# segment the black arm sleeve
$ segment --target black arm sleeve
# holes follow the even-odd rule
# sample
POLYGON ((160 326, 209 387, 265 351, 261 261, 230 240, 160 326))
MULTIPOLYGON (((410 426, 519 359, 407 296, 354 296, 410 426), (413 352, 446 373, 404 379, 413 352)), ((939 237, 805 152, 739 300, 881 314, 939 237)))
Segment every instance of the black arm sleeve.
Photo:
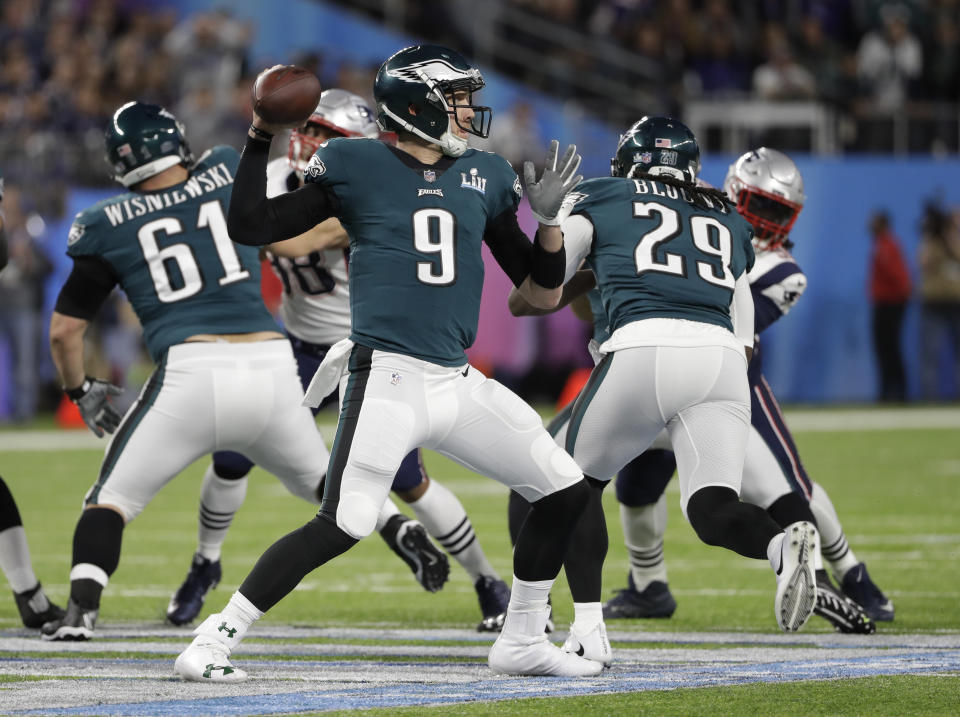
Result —
POLYGON ((530 273, 533 250, 532 244, 518 223, 515 211, 511 209, 506 211, 487 223, 483 238, 489 247, 494 258, 511 280, 515 287, 519 287, 530 273))
POLYGON ((0 271, 8 264, 8 250, 5 230, 1 224, 0 227, 0 271))
POLYGON ((228 212, 228 231, 232 240, 241 244, 255 246, 264 245, 298 236, 326 219, 339 214, 340 204, 336 195, 317 184, 308 183, 299 189, 270 199, 266 198, 266 169, 270 145, 264 141, 248 138, 237 169, 228 212))
POLYGON ((88 321, 92 320, 118 282, 112 267, 104 260, 96 257, 83 256, 75 258, 72 270, 60 292, 54 309, 59 313, 88 321))

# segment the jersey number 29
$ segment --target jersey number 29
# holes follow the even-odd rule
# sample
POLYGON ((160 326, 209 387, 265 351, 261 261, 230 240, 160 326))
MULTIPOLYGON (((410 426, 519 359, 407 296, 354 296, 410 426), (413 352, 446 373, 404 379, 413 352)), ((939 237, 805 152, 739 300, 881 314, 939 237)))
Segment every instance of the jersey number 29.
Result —
MULTIPOLYGON (((157 295, 161 302, 170 303, 179 301, 199 293, 205 285, 195 255, 189 244, 185 242, 176 243, 160 248, 156 236, 160 231, 169 236, 184 232, 182 222, 177 217, 165 217, 148 222, 141 227, 137 236, 149 269, 157 295), (167 267, 169 261, 175 262, 182 278, 182 286, 174 288, 167 267)), ((218 282, 221 286, 249 278, 249 272, 243 268, 229 235, 222 207, 218 199, 202 204, 198 213, 197 228, 208 228, 224 273, 218 282)))
MULTIPOLYGON (((657 252, 658 248, 681 235, 680 214, 675 209, 656 202, 633 202, 633 216, 639 218, 649 218, 656 214, 660 216, 660 224, 643 235, 635 249, 634 256, 638 275, 652 272, 687 277, 686 257, 681 254, 662 251, 662 259, 658 259, 657 252)), ((689 218, 689 228, 695 247, 705 255, 717 258, 721 261, 696 261, 697 275, 708 283, 732 290, 736 283, 729 267, 732 254, 732 238, 730 230, 720 221, 712 217, 700 215, 694 215, 689 218)))

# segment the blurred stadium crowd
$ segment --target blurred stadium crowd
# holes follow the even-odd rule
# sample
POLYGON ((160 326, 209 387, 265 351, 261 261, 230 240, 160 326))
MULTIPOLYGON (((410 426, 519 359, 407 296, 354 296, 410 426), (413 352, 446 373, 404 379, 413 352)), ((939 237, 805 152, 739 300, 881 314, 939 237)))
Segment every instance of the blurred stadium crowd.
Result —
MULTIPOLYGON (((329 3, 367 15, 388 28, 461 49, 482 67, 494 69, 622 128, 643 114, 666 113, 681 117, 695 104, 705 102, 804 102, 830 108, 837 118, 838 151, 892 151, 895 133, 908 126, 906 150, 937 155, 958 150, 960 75, 960 0, 501 0, 424 3, 408 0, 333 0, 329 3)), ((181 16, 163 3, 146 0, 3 0, 0 4, 0 172, 9 186, 4 206, 13 250, 19 252, 21 272, 6 271, 0 302, 31 314, 30 325, 41 326, 42 287, 51 274, 44 254, 45 220, 63 216, 67 187, 113 187, 103 159, 103 131, 116 107, 133 98, 168 106, 183 123, 195 154, 221 142, 239 141, 249 123, 249 88, 264 58, 251 57, 256 28, 233 15, 228 7, 181 16)), ((517 166, 543 145, 533 105, 521 101, 498 109, 492 137, 481 147, 499 152, 517 166)), ((317 50, 284 59, 314 70, 325 87, 340 87, 370 99, 376 66, 355 65, 317 50)), ((768 144, 790 151, 810 150, 809 137, 789 132, 750 137, 751 145, 768 144)), ((37 347, 21 364, 33 367, 16 382, 36 385, 36 372, 53 375, 45 351, 37 347)), ((110 354, 126 357, 114 373, 127 369, 138 348, 127 341, 110 354)), ((715 135, 707 131, 699 138, 706 151, 722 150, 715 135)), ((33 398, 10 411, 17 416, 32 416, 37 402, 33 398)), ((563 357, 558 376, 582 357, 563 357)), ((115 325, 124 326, 123 311, 118 308, 115 325)))

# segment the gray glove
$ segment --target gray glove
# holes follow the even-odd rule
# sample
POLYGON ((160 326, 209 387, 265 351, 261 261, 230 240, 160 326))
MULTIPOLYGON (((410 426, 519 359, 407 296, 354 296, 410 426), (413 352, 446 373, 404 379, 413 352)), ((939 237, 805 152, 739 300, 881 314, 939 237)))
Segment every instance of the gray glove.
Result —
POLYGON ((543 173, 539 181, 536 180, 534 164, 528 161, 524 163, 524 181, 529 203, 534 216, 540 224, 556 226, 562 222, 558 215, 565 196, 583 180, 582 174, 574 176, 581 162, 581 156, 577 154, 575 145, 569 145, 557 169, 558 141, 552 140, 548 151, 543 173))
POLYGON ((112 434, 120 423, 122 416, 109 400, 109 396, 121 394, 123 390, 117 386, 102 380, 87 376, 79 388, 65 390, 67 395, 78 407, 85 423, 98 437, 102 437, 105 432, 112 434))

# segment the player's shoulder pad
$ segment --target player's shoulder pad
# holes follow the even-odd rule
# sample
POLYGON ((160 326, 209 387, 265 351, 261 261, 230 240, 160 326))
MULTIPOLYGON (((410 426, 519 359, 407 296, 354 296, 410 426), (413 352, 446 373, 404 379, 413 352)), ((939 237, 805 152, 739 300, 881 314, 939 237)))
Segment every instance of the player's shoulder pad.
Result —
POLYGON ((498 191, 509 192, 514 202, 519 202, 523 194, 523 188, 519 177, 513 167, 502 155, 484 150, 471 148, 459 157, 455 166, 462 176, 462 186, 470 185, 476 187, 482 185, 485 189, 488 184, 498 191))
POLYGON ((240 154, 234 147, 227 145, 218 145, 203 152, 195 162, 191 169, 192 173, 197 173, 218 165, 222 163, 226 165, 232 175, 234 174, 240 159, 240 154))
POLYGON ((304 181, 309 182, 325 182, 337 177, 346 165, 355 166, 363 163, 370 154, 374 145, 380 145, 379 141, 366 138, 333 137, 321 144, 310 160, 304 173, 304 181))
POLYGON ((602 200, 618 196, 627 196, 633 191, 629 180, 617 177, 601 177, 584 180, 574 190, 567 195, 567 202, 573 202, 572 213, 588 211, 590 206, 602 200))
POLYGON ((106 198, 81 211, 76 215, 68 233, 67 242, 67 253, 71 256, 76 256, 97 253, 100 241, 106 231, 110 229, 111 225, 106 216, 108 210, 135 196, 135 192, 123 192, 123 193, 106 198))

